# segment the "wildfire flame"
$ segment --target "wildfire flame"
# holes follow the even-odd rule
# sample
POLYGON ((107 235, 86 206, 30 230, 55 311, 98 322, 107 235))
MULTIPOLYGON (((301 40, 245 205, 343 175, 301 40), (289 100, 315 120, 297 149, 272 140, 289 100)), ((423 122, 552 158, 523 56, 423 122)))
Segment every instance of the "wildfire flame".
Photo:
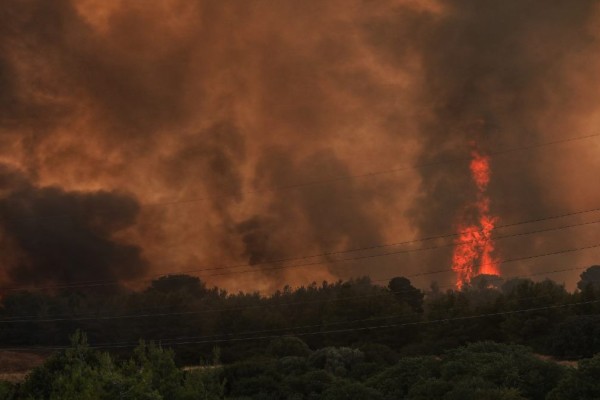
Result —
POLYGON ((455 242, 452 260, 452 269, 457 273, 457 288, 461 289, 465 284, 469 284, 474 276, 480 274, 499 275, 498 259, 493 256, 494 244, 492 237, 492 232, 498 219, 490 214, 490 200, 486 192, 490 179, 490 172, 489 157, 475 147, 471 152, 470 172, 477 189, 477 195, 476 202, 471 206, 477 213, 477 223, 470 223, 461 222, 458 226, 458 236, 455 242))

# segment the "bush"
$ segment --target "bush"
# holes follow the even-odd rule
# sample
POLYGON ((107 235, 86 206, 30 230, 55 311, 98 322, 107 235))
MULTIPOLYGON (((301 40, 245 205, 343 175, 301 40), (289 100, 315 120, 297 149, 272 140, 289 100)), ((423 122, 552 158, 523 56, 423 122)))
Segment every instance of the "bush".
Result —
POLYGON ((277 364, 277 368, 279 372, 285 375, 300 374, 307 372, 309 368, 307 359, 303 357, 294 357, 290 356, 288 357, 284 357, 278 360, 277 364))
POLYGON ((392 365, 399 361, 400 357, 394 350, 389 347, 385 345, 373 343, 369 343, 360 347, 359 349, 364 355, 365 361, 370 362, 374 362, 379 364, 383 364, 392 365))
POLYGON ((340 381, 324 391, 322 398, 324 400, 380 400, 384 398, 379 392, 362 384, 357 382, 340 381))
POLYGON ((567 375, 559 384, 548 396, 548 400, 570 400, 574 399, 581 400, 595 400, 600 399, 600 353, 593 357, 594 358, 579 361, 577 369, 571 369, 567 375))
POLYGON ((526 348, 522 346, 507 345, 490 342, 483 342, 473 344, 448 352, 442 365, 442 378, 450 382, 458 382, 476 377, 484 380, 499 388, 519 390, 522 395, 533 400, 543 400, 549 391, 553 389, 564 374, 564 369, 556 364, 545 362, 537 358, 526 348))
POLYGON ((13 398, 15 393, 15 385, 9 382, 1 381, 0 382, 0 400, 9 400, 13 398))
POLYGON ((173 352, 152 344, 141 344, 135 350, 132 358, 122 363, 116 363, 109 354, 96 351, 88 347, 85 335, 78 332, 73 336, 71 348, 52 357, 42 366, 34 370, 16 392, 15 399, 84 400, 110 400, 114 399, 149 400, 171 399, 176 400, 188 400, 200 398, 210 400, 223 398, 223 386, 219 380, 220 370, 185 372, 176 367, 173 358, 173 352))
POLYGON ((385 399, 402 399, 407 395, 412 386, 421 381, 439 376, 440 361, 432 357, 413 357, 401 359, 395 366, 389 368, 368 380, 366 384, 383 394, 385 399))
POLYGON ((311 399, 320 399, 321 394, 331 386, 335 379, 332 375, 323 370, 312 370, 300 376, 296 376, 288 377, 285 381, 286 391, 290 396, 300 394, 304 396, 304 398, 311 399))
POLYGON ((447 392, 443 398, 445 400, 516 400, 527 400, 526 398, 522 397, 517 389, 509 388, 500 388, 496 387, 491 383, 479 377, 473 377, 459 381, 449 392, 447 392))
POLYGON ((323 369, 337 376, 346 376, 351 368, 364 360, 364 355, 360 350, 343 347, 336 348, 334 347, 327 347, 314 352, 309 358, 309 364, 314 367, 323 369))
POLYGON ((304 357, 308 357, 311 353, 311 351, 307 344, 300 339, 296 337, 289 336, 285 336, 274 340, 270 343, 267 349, 267 353, 277 358, 289 356, 304 357))

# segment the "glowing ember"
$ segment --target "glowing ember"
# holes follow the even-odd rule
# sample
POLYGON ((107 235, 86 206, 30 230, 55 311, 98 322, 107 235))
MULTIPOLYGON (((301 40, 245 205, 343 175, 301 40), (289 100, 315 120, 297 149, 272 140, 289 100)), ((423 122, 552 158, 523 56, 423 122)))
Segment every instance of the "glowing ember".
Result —
POLYGON ((494 250, 494 244, 491 236, 498 218, 490 214, 490 201, 486 192, 490 179, 489 157, 474 149, 471 153, 472 159, 470 163, 471 176, 478 189, 476 202, 472 205, 477 214, 477 222, 472 224, 461 223, 458 227, 458 237, 455 242, 455 246, 452 261, 452 268, 457 274, 457 285, 459 289, 470 282, 473 277, 480 274, 499 275, 498 261, 492 254, 494 250))

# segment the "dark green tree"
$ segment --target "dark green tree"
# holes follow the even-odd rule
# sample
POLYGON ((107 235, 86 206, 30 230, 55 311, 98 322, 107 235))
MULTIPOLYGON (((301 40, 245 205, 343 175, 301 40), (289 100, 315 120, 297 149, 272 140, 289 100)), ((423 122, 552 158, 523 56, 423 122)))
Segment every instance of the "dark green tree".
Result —
POLYGON ((423 312, 423 302, 424 296, 423 292, 411 285, 410 280, 404 277, 395 277, 390 280, 388 284, 388 288, 398 300, 407 304, 416 312, 423 312))

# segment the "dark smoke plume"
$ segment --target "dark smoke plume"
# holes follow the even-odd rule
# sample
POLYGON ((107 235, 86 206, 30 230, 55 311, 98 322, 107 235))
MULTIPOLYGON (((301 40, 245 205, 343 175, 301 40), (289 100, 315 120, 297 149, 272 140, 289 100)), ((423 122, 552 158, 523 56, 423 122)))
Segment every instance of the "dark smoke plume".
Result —
POLYGON ((113 192, 100 191, 83 193, 79 192, 68 192, 56 187, 40 188, 32 185, 17 173, 4 170, 1 175, 0 188, 3 194, 0 200, 0 225, 4 242, 9 241, 14 244, 12 265, 8 265, 7 276, 13 282, 19 284, 39 284, 48 283, 67 284, 71 282, 104 280, 124 280, 141 277, 146 271, 147 266, 141 255, 140 247, 119 243, 113 237, 116 233, 134 224, 139 210, 136 200, 130 196, 113 192))

